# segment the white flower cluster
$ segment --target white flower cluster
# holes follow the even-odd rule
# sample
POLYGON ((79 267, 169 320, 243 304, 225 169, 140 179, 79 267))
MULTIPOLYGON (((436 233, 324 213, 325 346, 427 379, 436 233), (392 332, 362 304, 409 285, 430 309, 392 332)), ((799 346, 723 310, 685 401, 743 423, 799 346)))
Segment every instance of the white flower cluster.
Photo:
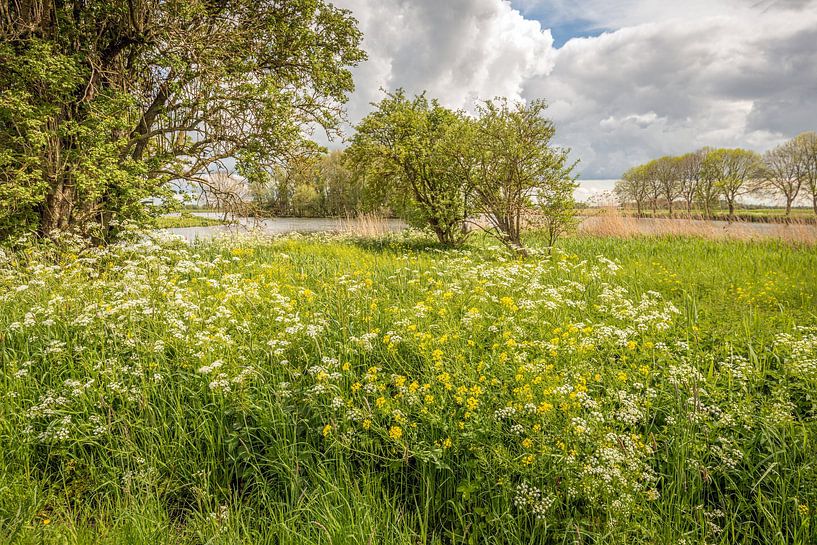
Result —
POLYGON ((551 494, 548 494, 542 489, 534 487, 525 482, 521 482, 515 489, 514 504, 517 509, 530 513, 538 520, 544 520, 548 512, 554 503, 556 498, 551 494))

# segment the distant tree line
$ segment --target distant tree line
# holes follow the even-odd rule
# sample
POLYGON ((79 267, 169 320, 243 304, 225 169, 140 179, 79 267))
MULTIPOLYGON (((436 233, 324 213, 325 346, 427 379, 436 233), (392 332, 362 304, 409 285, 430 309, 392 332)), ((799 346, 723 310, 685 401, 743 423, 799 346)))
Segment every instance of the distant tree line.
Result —
POLYGON ((267 214, 277 216, 323 217, 352 217, 373 208, 364 204, 365 196, 361 178, 353 174, 345 164, 345 155, 343 150, 335 150, 322 155, 300 156, 292 159, 268 172, 262 183, 255 183, 250 186, 254 201, 267 214))
POLYGON ((763 154, 743 149, 719 149, 705 148, 680 156, 665 156, 628 169, 616 184, 614 192, 621 206, 634 207, 639 216, 650 210, 655 215, 659 210, 665 210, 671 215, 682 210, 689 214, 695 209, 710 218, 723 204, 728 210, 730 216, 734 216, 738 198, 747 194, 783 198, 786 216, 790 216, 792 207, 798 198, 805 196, 810 199, 815 215, 817 215, 817 133, 806 132, 763 154))

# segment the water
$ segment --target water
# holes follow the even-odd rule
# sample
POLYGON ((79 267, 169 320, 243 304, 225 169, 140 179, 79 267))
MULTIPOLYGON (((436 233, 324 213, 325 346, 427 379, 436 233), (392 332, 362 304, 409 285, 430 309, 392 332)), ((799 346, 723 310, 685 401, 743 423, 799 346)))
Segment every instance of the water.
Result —
MULTIPOLYGON (((181 237, 188 241, 212 238, 220 234, 248 232, 254 229, 266 234, 308 233, 333 232, 345 231, 349 223, 347 220, 334 218, 273 218, 265 219, 243 218, 235 218, 232 225, 223 225, 165 229, 164 231, 181 237)), ((394 219, 380 219, 388 231, 399 231, 405 229, 406 225, 402 220, 394 219)), ((223 214, 208 212, 195 212, 191 215, 215 219, 223 219, 223 214)))

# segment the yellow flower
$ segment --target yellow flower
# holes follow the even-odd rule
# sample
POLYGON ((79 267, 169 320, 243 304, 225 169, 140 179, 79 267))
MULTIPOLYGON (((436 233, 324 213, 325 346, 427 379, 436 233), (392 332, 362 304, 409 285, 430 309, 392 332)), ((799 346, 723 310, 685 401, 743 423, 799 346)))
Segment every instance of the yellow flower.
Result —
POLYGON ((355 382, 351 387, 351 391, 354 393, 358 391, 359 391, 362 386, 360 382, 355 382))
POLYGON ((452 444, 452 441, 450 437, 447 437, 443 442, 443 448, 446 449, 451 448, 452 444))
POLYGON ((522 461, 524 465, 531 465, 535 460, 535 456, 530 454, 523 457, 522 461))
POLYGON ((369 430, 371 427, 372 423, 371 419, 367 419, 364 419, 362 423, 362 426, 364 430, 369 430))
POLYGON ((636 349, 637 345, 634 341, 629 341, 627 344, 627 349, 631 350, 631 351, 636 349))
POLYGON ((523 440, 522 443, 523 448, 528 449, 530 449, 533 445, 533 443, 531 439, 529 438, 527 438, 523 440))
POLYGON ((51 522, 52 521, 48 518, 44 518, 42 521, 42 524, 45 525, 49 525, 51 522))
POLYGON ((377 408, 381 408, 385 403, 386 401, 384 397, 382 395, 375 400, 375 404, 377 408))
POLYGON ((401 439, 403 435, 403 431, 401 427, 399 426, 392 426, 389 430, 388 434, 391 439, 397 440, 401 439))
POLYGON ((330 424, 326 424, 328 425, 325 425, 322 431, 323 436, 326 437, 331 433, 332 427, 330 424))

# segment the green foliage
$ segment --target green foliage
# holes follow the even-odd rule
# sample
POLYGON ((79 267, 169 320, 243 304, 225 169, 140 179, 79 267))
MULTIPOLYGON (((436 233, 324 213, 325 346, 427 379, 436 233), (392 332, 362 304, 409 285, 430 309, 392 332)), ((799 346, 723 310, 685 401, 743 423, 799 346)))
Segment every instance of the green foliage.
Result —
POLYGON ((364 209, 364 190, 361 180, 346 167, 345 153, 338 149, 327 154, 293 158, 269 173, 265 171, 260 172, 260 176, 253 178, 251 184, 256 202, 267 212, 277 216, 305 215, 343 217, 353 217, 364 209), (306 207, 304 200, 308 201, 306 207))
POLYGON ((34 231, 48 214, 69 214, 82 224, 86 233, 102 220, 99 208, 89 205, 105 200, 105 208, 120 210, 123 217, 139 220, 147 211, 140 201, 151 195, 155 184, 146 181, 144 165, 118 156, 119 149, 127 140, 125 131, 134 107, 132 99, 126 94, 111 89, 84 106, 82 117, 65 114, 76 108, 75 90, 84 83, 85 73, 77 57, 62 54, 50 43, 32 39, 28 47, 19 52, 6 43, 0 49, 0 137, 0 179, 0 236, 16 231, 34 231), (55 209, 57 193, 71 195, 70 210, 67 202, 55 209), (61 176, 70 169, 70 182, 61 176))
POLYGON ((211 2, 206 0, 109 0, 98 2, 43 0, 36 9, 27 3, 13 3, 0 13, 0 174, 4 182, 0 188, 0 233, 35 230, 42 234, 70 229, 88 231, 91 224, 101 224, 100 236, 114 235, 119 221, 143 218, 147 211, 142 202, 146 197, 169 196, 161 189, 169 180, 185 180, 208 187, 208 172, 223 170, 223 161, 234 158, 250 179, 284 157, 314 153, 318 146, 308 140, 309 130, 320 125, 333 135, 343 115, 342 105, 353 86, 350 68, 366 57, 359 47, 361 36, 350 13, 321 0, 211 2))
POLYGON ((726 201, 728 206, 730 215, 734 214, 735 203, 738 196, 750 192, 753 188, 750 184, 758 180, 762 174, 762 159, 756 152, 742 149, 716 149, 708 153, 703 162, 702 168, 707 178, 711 179, 726 201))
POLYGON ((442 245, 458 244, 464 239, 465 203, 465 180, 454 170, 454 158, 450 152, 450 144, 458 138, 459 116, 423 94, 408 99, 403 90, 398 90, 375 105, 375 111, 366 116, 358 125, 351 145, 347 151, 350 163, 374 194, 380 195, 405 219, 414 225, 431 229, 442 245))
POLYGON ((535 198, 535 208, 538 215, 537 227, 541 229, 546 235, 546 245, 552 249, 560 238, 574 230, 578 223, 574 194, 577 184, 567 176, 551 177, 546 183, 537 187, 535 198))
POLYGON ((473 211, 485 215, 501 241, 514 250, 523 251, 521 236, 525 214, 531 211, 538 201, 538 212, 544 216, 552 242, 569 226, 573 208, 572 192, 575 187, 571 175, 574 165, 567 165, 568 150, 552 146, 550 141, 555 133, 555 125, 543 116, 547 103, 537 100, 528 103, 509 103, 506 99, 487 101, 477 107, 475 119, 464 118, 455 141, 449 145, 457 157, 458 174, 468 181, 469 198, 473 211))

